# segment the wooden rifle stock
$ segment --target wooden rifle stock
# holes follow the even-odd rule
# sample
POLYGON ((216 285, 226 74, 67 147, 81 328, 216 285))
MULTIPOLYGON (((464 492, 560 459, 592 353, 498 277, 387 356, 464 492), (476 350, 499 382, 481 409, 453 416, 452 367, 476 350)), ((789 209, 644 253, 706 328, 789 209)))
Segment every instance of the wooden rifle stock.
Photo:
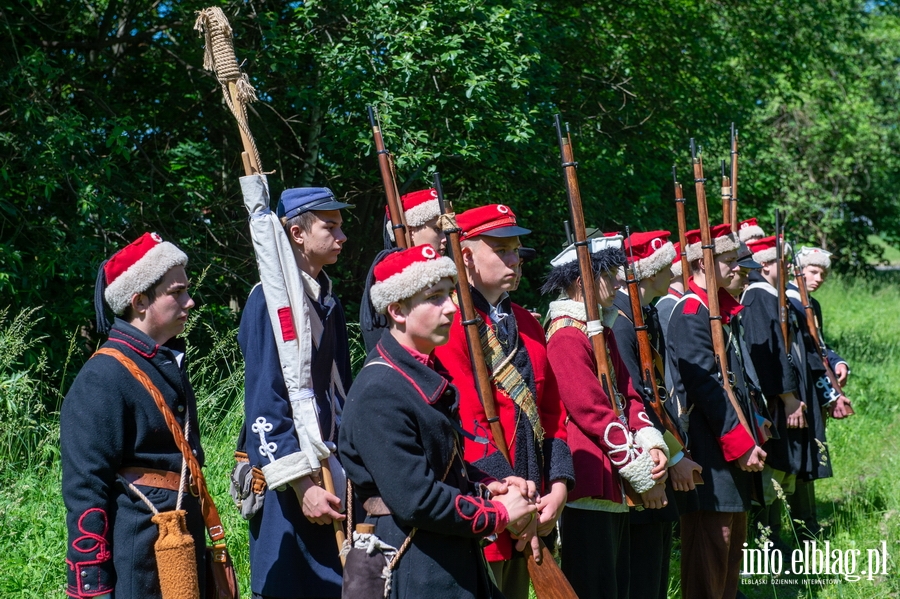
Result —
POLYGON ((731 125, 731 154, 730 191, 730 199, 731 207, 729 211, 731 230, 735 234, 738 230, 738 219, 737 215, 738 201, 738 133, 734 126, 734 122, 731 125))
POLYGON ((367 107, 370 124, 373 134, 380 172, 385 190, 387 205, 390 217, 391 225, 397 247, 404 249, 412 247, 410 240, 404 212, 397 187, 393 164, 390 153, 385 147, 381 130, 374 113, 373 107, 367 107))
POLYGON ((854 412, 839 383, 836 375, 828 360, 827 354, 814 309, 812 305, 804 274, 798 263, 794 261, 794 268, 795 284, 797 285, 806 316, 807 327, 816 347, 826 373, 827 378, 833 390, 828 400, 835 400, 843 396, 847 402, 848 415, 853 415, 854 412))
MULTIPOLYGON (((473 304, 459 238, 460 230, 454 219, 442 218, 441 223, 458 272, 457 292, 461 322, 464 328, 472 367, 475 377, 476 390, 483 405, 494 442, 498 450, 508 463, 512 463, 501 422, 497 413, 493 395, 493 389, 484 356, 478 328, 478 317, 473 304)), ((577 599, 577 596, 543 541, 539 539, 540 548, 542 559, 540 565, 535 560, 528 546, 525 550, 528 572, 538 599, 577 599)), ((440 212, 443 218, 448 215, 445 205, 439 172, 434 173, 434 186, 437 192, 440 212)))
POLYGON ((685 205, 682 186, 677 180, 676 168, 673 164, 673 175, 675 200, 681 262, 682 268, 682 277, 684 292, 687 293, 689 289, 690 271, 690 266, 687 257, 687 251, 685 205))
MULTIPOLYGON (((664 399, 660 397, 660 390, 655 373, 655 366, 649 337, 648 328, 644 320, 639 291, 639 282, 636 278, 633 265, 626 269, 626 281, 631 307, 633 326, 637 337, 642 376, 642 383, 645 389, 645 394, 653 411, 660 422, 681 446, 686 457, 690 458, 690 454, 678 429, 675 425, 663 404, 664 399)), ((703 484, 702 475, 695 470, 692 475, 694 484, 703 484)))
POLYGON ((712 343, 722 385, 729 402, 735 411, 739 421, 751 438, 757 439, 734 392, 728 368, 728 359, 718 295, 719 286, 716 277, 716 268, 704 185, 705 181, 701 156, 696 155, 694 140, 691 139, 692 160, 698 208, 706 287, 712 343))
MULTIPOLYGON (((601 317, 599 309, 591 256, 586 235, 586 228, 577 176, 577 164, 574 160, 571 138, 567 127, 564 135, 558 113, 555 118, 560 150, 561 164, 569 203, 571 219, 582 284, 582 291, 586 312, 588 332, 594 355, 596 373, 604 392, 608 397, 615 415, 620 421, 625 418, 622 412, 624 404, 620 404, 620 394, 613 383, 614 377, 610 369, 610 362, 604 333, 590 334, 593 327, 602 330, 601 317)), ((642 498, 623 478, 627 502, 631 505, 642 505, 642 498)))

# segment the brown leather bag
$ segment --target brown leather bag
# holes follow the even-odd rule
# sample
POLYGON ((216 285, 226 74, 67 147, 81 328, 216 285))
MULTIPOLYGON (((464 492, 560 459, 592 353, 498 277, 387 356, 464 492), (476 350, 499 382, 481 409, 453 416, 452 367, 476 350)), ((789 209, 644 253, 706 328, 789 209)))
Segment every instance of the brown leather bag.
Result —
POLYGON ((225 534, 217 509, 209 493, 202 470, 180 428, 174 415, 158 389, 143 370, 120 351, 110 348, 101 348, 95 353, 112 357, 119 361, 144 387, 151 396, 162 414, 172 434, 177 445, 188 465, 192 482, 191 487, 196 489, 199 495, 201 507, 209 537, 214 545, 207 547, 205 565, 206 599, 240 599, 236 573, 225 543, 225 534))

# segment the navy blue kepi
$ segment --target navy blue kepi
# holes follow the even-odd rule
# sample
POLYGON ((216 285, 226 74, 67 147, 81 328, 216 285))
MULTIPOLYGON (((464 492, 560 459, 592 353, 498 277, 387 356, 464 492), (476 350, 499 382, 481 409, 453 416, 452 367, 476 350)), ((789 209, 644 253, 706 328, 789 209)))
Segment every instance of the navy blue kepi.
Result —
POLYGON ((277 216, 289 219, 311 210, 335 210, 354 207, 354 205, 337 201, 329 188, 313 187, 309 188, 294 188, 283 190, 276 211, 277 216))

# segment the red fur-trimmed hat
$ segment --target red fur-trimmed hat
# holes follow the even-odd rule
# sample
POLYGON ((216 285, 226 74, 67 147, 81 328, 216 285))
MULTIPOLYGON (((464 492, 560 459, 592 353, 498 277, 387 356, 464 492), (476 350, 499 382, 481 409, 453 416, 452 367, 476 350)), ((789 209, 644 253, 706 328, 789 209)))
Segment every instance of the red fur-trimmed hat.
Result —
MULTIPOLYGON (((405 221, 408 226, 413 227, 417 227, 423 225, 430 220, 440 215, 440 209, 438 199, 437 189, 431 188, 429 189, 417 191, 406 194, 401 197, 401 204, 404 211, 405 221)), ((390 221, 390 214, 389 209, 386 205, 385 214, 387 220, 386 224, 388 235, 392 241, 394 240, 393 231, 390 221)))
POLYGON ((373 272, 375 281, 369 292, 371 302, 377 313, 384 314, 388 305, 411 297, 420 291, 436 284, 444 277, 449 277, 456 281, 457 273, 454 261, 447 257, 440 257, 431 245, 423 245, 388 254, 374 267, 373 272))
POLYGON ((494 237, 510 237, 529 234, 531 231, 517 225, 516 217, 511 208, 502 204, 490 204, 490 205, 474 208, 457 215, 456 220, 457 224, 461 230, 460 239, 464 240, 473 238, 482 235, 494 237))
POLYGON ((760 239, 766 236, 764 230, 758 225, 757 218, 751 218, 741 222, 738 226, 738 234, 741 241, 748 243, 752 240, 760 239))
POLYGON ((751 251, 753 260, 761 264, 765 264, 773 261, 777 259, 776 236, 763 237, 765 238, 755 239, 747 242, 747 245, 751 251))
POLYGON ((821 248, 802 246, 797 255, 801 267, 810 266, 818 266, 827 270, 831 268, 831 261, 830 256, 833 254, 821 248))
POLYGON ((112 256, 103 266, 105 285, 104 297, 107 303, 117 315, 121 315, 130 304, 133 296, 145 292, 174 266, 187 264, 188 256, 173 244, 165 241, 156 233, 146 233, 139 238, 112 256))
POLYGON ((670 266, 676 254, 673 244, 667 239, 672 235, 669 231, 659 230, 647 232, 635 232, 624 240, 624 249, 629 265, 633 266, 636 279, 642 279, 650 277, 670 266))
MULTIPOLYGON (((710 229, 710 233, 714 246, 714 255, 719 255, 739 248, 739 240, 736 234, 731 233, 730 224, 724 223, 715 226, 710 229)), ((686 252, 688 261, 691 262, 702 258, 702 247, 701 234, 699 229, 686 232, 686 240, 688 244, 686 252)))

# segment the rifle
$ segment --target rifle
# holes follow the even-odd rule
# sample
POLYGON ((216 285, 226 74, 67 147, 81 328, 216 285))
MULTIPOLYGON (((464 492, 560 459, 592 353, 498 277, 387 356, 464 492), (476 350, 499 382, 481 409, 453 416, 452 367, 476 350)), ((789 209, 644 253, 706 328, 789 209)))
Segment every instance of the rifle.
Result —
POLYGON ((385 190, 388 209, 395 241, 398 248, 406 249, 412 246, 398 189, 396 183, 396 179, 392 157, 390 153, 385 147, 382 133, 374 111, 371 106, 367 106, 368 115, 373 134, 380 172, 385 190))
MULTIPOLYGON (((690 458, 690 453, 677 428, 663 405, 665 398, 660 398, 660 391, 665 394, 665 389, 660 389, 656 379, 653 352, 650 342, 648 328, 644 321, 640 297, 639 284, 635 272, 632 246, 631 251, 632 262, 631 266, 626 268, 626 281, 631 305, 632 319, 633 326, 637 337, 642 377, 641 383, 644 389, 644 395, 648 400, 653 411, 662 425, 674 438, 681 447, 686 457, 690 458)), ((695 470, 693 474, 694 484, 704 484, 701 474, 695 470)), ((630 238, 630 232, 626 226, 626 233, 630 238)))
POLYGON ((821 386, 830 388, 823 389, 830 403, 844 396, 847 403, 846 408, 849 416, 854 414, 850 401, 845 395, 828 360, 826 349, 819 327, 818 322, 810 297, 804 275, 798 261, 798 257, 795 253, 793 260, 795 283, 797 285, 806 316, 807 328, 814 342, 819 356, 825 369, 827 386, 824 382, 821 386))
POLYGON ((728 399, 737 416, 739 421, 751 438, 756 439, 749 424, 742 408, 735 395, 731 380, 732 375, 728 370, 728 359, 718 295, 719 288, 716 278, 716 269, 707 208, 707 204, 704 186, 705 180, 703 172, 702 157, 697 155, 695 143, 693 137, 690 142, 699 216, 702 247, 711 334, 715 357, 719 372, 720 381, 728 399))
MULTIPOLYGON (((564 135, 559 114, 556 114, 555 121, 560 149, 561 163, 568 199, 577 255, 582 283, 582 288, 587 320, 588 336, 591 342, 594 355, 596 372, 602 388, 609 399, 615 416, 624 423, 626 418, 623 412, 624 402, 614 383, 614 379, 605 338, 605 333, 601 334, 602 324, 598 303, 594 276, 576 171, 578 165, 574 160, 570 134, 567 126, 564 135)), ((640 495, 623 479, 627 503, 637 506, 643 504, 640 495)))
POLYGON ((721 160, 721 170, 722 184, 721 191, 723 214, 723 223, 731 223, 731 203, 732 189, 730 177, 726 173, 726 164, 725 160, 721 160))
MULTIPOLYGON (((206 39, 204 68, 215 72, 220 83, 227 104, 237 121, 243 148, 241 155, 245 176, 260 175, 263 180, 266 174, 262 173, 260 156, 246 118, 246 104, 256 100, 256 95, 246 75, 241 72, 234 52, 231 26, 220 7, 211 7, 199 11, 194 29, 205 33, 206 39)), ((260 229, 254 227, 264 223, 264 219, 251 219, 251 235, 261 272, 261 278, 266 278, 262 272, 268 264, 271 273, 275 271, 274 264, 278 262, 278 245, 277 234, 271 234, 272 228, 267 229, 265 233, 258 237, 260 229), (266 261, 260 258, 259 246, 267 246, 268 251, 262 252, 268 257, 266 261)), ((326 491, 336 496, 333 479, 326 459, 321 460, 321 482, 326 491)), ((333 523, 338 552, 342 550, 345 538, 342 523, 334 519, 333 523)), ((264 211, 268 212, 268 185, 263 181, 266 203, 264 211)), ((290 365, 297 367, 299 376, 300 362, 295 354, 290 365)), ((282 291, 291 284, 282 278, 279 285, 282 291)), ((284 276, 278 265, 278 274, 284 276)), ((283 357, 280 353, 280 361, 285 364, 283 357)), ((247 198, 245 194, 245 205, 250 209, 250 205, 246 204, 247 198)), ((275 330, 277 336, 281 331, 275 330)), ((342 565, 345 558, 341 557, 342 565)))
POLYGON ((790 356, 790 346, 791 342, 789 334, 788 315, 786 289, 786 265, 784 255, 783 236, 783 224, 780 210, 776 209, 775 218, 776 268, 776 286, 778 299, 779 317, 779 322, 786 353, 790 356))
POLYGON ((686 223, 685 212, 685 201, 681 184, 677 180, 676 166, 674 164, 672 169, 674 184, 677 222, 679 239, 680 254, 680 258, 682 266, 682 280, 685 293, 689 290, 690 266, 687 257, 686 223))
POLYGON ((738 196, 738 187, 737 183, 738 179, 738 132, 735 128, 733 121, 731 127, 731 174, 730 178, 731 184, 731 192, 730 196, 731 204, 730 215, 731 231, 735 234, 738 230, 738 220, 737 216, 738 196))
MULTIPOLYGON (((434 187, 437 192, 442 229, 447 237, 449 250, 452 254, 458 273, 457 292, 461 320, 465 333, 475 380, 476 390, 484 409, 491 433, 498 450, 510 465, 512 462, 502 426, 495 405, 492 385, 485 360, 478 328, 479 319, 475 310, 469 285, 459 237, 460 229, 456 223, 454 215, 446 210, 439 172, 434 172, 434 187)), ((538 539, 540 544, 541 564, 535 561, 529 547, 525 550, 528 571, 538 599, 577 599, 577 596, 542 540, 538 539)))

